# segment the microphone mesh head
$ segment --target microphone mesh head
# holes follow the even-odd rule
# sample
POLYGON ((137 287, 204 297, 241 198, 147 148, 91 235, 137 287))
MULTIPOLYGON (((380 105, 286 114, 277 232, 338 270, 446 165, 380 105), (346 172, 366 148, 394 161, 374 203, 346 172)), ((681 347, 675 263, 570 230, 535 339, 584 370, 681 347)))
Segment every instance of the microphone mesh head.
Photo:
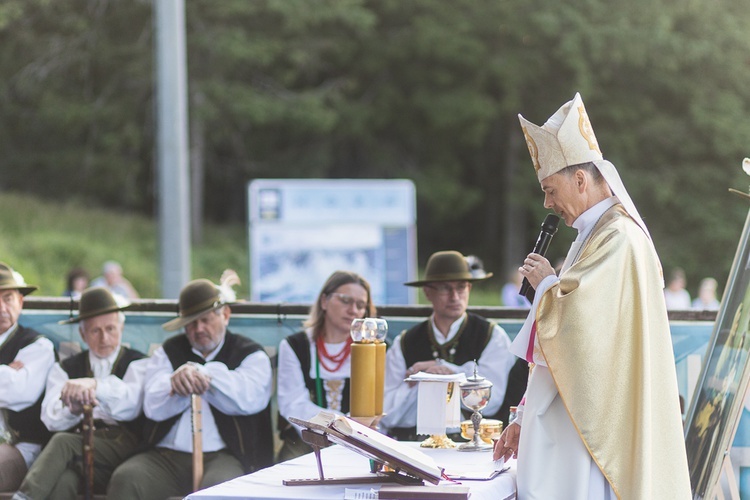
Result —
POLYGON ((548 214, 545 219, 542 225, 542 230, 554 234, 556 233, 560 218, 554 214, 548 214))

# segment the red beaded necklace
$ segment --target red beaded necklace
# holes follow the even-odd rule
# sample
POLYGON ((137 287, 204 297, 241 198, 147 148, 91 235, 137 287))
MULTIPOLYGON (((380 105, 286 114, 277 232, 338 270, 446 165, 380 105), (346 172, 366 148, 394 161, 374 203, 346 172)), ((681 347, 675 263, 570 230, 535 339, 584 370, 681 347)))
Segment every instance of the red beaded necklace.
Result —
POLYGON ((324 340, 322 335, 316 339, 317 355, 318 359, 325 369, 329 372, 334 373, 339 370, 351 353, 351 347, 352 339, 348 338, 345 347, 337 354, 333 356, 329 355, 326 349, 324 340), (328 366, 325 360, 328 360, 334 363, 333 367, 328 366))

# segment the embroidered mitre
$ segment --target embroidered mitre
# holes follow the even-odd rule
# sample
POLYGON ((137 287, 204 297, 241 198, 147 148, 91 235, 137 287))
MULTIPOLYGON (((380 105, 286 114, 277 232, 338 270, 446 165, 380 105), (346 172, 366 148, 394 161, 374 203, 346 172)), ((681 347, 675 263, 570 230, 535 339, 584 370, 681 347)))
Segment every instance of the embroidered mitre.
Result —
POLYGON ((613 195, 617 197, 628 213, 650 238, 650 234, 627 191, 614 165, 603 157, 580 94, 576 93, 573 99, 562 106, 540 127, 531 123, 519 114, 519 118, 539 182, 567 167, 592 162, 602 175, 609 186, 613 195))
POLYGON ((540 127, 526 120, 522 115, 518 115, 536 173, 540 181, 569 166, 590 162, 595 162, 604 160, 580 94, 576 93, 574 98, 562 106, 540 127))

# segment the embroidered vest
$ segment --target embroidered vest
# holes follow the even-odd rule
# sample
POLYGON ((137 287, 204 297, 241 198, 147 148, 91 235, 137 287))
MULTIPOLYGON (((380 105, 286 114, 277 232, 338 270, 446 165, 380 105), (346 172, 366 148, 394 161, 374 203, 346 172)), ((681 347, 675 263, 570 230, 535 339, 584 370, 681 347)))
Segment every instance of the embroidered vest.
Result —
MULTIPOLYGON (((316 381, 310 376, 310 372, 312 361, 310 355, 310 343, 305 332, 303 331, 291 335, 286 338, 289 345, 299 360, 305 385, 309 392, 311 401, 327 409, 328 405, 327 397, 323 396, 323 402, 317 402, 316 391, 316 381)), ((277 425, 281 439, 290 439, 297 440, 299 437, 296 431, 291 424, 285 418, 278 414, 277 425)), ((342 389, 341 412, 345 414, 349 412, 350 400, 350 379, 348 376, 344 381, 344 385, 342 389)))
MULTIPOLYGON (((247 474, 273 464, 273 440, 270 405, 254 415, 227 415, 208 404, 220 434, 230 451, 241 463, 247 474)), ((247 356, 262 349, 260 345, 245 337, 227 331, 222 348, 213 361, 224 363, 230 371, 236 369, 247 356)), ((163 348, 175 370, 189 361, 205 364, 205 360, 193 352, 185 334, 181 334, 164 341, 163 348)), ((162 440, 179 419, 181 414, 161 422, 146 421, 146 440, 152 447, 162 440)))
MULTIPOLYGON (((306 333, 302 331, 287 337, 287 341, 297 357, 299 359, 305 384, 310 393, 311 400, 317 404, 322 403, 321 407, 328 408, 327 398, 324 397, 322 402, 316 401, 316 393, 315 380, 310 375, 311 366, 313 361, 310 356, 310 344, 306 333)), ((350 384, 350 379, 348 376, 344 381, 344 386, 342 390, 341 412, 345 414, 349 412, 350 384)))

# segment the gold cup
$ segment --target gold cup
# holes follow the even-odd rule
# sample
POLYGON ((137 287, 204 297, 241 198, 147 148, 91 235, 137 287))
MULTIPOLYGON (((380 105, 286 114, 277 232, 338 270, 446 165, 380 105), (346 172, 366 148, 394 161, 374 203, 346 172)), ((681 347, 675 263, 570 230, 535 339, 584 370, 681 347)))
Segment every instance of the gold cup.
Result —
MULTIPOLYGON (((479 436, 481 440, 488 444, 492 444, 494 439, 498 439, 502 433, 503 425, 502 421, 494 419, 481 419, 479 427, 479 436)), ((465 439, 472 441, 474 434, 474 428, 471 420, 463 420, 460 425, 461 431, 461 436, 465 439)))

